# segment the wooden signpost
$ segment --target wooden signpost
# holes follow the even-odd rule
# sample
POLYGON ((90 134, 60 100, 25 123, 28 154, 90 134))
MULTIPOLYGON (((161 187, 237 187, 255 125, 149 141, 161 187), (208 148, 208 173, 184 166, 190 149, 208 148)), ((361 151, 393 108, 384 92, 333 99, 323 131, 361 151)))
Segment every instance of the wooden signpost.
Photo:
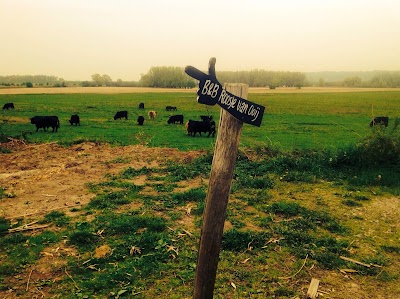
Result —
POLYGON ((209 182, 198 254, 193 299, 208 299, 213 298, 213 294, 226 214, 231 185, 243 122, 260 127, 265 107, 246 100, 248 93, 248 86, 244 84, 226 84, 223 88, 216 78, 215 71, 216 58, 211 58, 209 62, 209 75, 191 66, 185 68, 185 73, 200 81, 197 102, 208 105, 213 105, 217 104, 221 106, 221 111, 218 131, 209 182))

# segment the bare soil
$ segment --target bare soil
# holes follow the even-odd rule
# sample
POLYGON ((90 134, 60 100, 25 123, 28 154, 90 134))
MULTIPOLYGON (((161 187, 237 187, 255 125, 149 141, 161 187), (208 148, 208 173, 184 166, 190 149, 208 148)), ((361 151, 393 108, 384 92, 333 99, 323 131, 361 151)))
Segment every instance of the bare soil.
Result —
POLYGON ((136 169, 144 167, 157 167, 168 160, 185 160, 189 161, 202 152, 182 152, 176 149, 164 148, 149 148, 141 145, 118 147, 114 147, 107 144, 84 143, 65 148, 53 143, 29 145, 16 141, 2 144, 3 149, 9 147, 12 153, 6 154, 0 154, 1 159, 0 170, 0 186, 6 190, 6 197, 0 201, 0 217, 11 219, 44 215, 53 210, 62 210, 67 213, 70 208, 75 206, 78 208, 88 203, 94 196, 87 188, 86 183, 97 183, 105 180, 105 174, 117 174, 123 169, 129 167, 136 169), (118 163, 122 159, 126 163, 118 163))

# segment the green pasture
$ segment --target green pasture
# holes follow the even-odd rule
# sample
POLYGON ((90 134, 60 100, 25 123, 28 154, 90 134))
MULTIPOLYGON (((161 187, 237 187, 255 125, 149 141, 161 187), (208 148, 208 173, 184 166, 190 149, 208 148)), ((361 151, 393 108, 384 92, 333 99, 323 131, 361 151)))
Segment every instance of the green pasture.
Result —
MULTIPOLYGON (((200 119, 199 115, 212 115, 218 124, 220 110, 218 106, 213 107, 197 104, 195 93, 153 93, 116 94, 72 94, 4 95, 0 96, 0 104, 13 101, 16 110, 0 110, 0 132, 3 136, 22 137, 31 142, 58 142, 62 144, 69 144, 82 141, 109 142, 117 145, 140 144, 155 146, 178 148, 183 150, 194 149, 213 149, 216 138, 203 136, 194 138, 187 135, 184 125, 168 125, 167 120, 170 115, 183 113, 185 122, 190 119, 200 119), (37 133, 35 126, 31 124, 29 118, 37 115, 56 115, 60 118, 61 126, 58 133, 45 132, 41 129, 37 133), (82 122, 80 127, 71 126, 68 122, 70 115, 79 113, 82 122), (114 121, 113 116, 118 110, 128 110, 129 119, 114 121), (146 114, 150 110, 155 110, 158 114, 154 121, 149 121, 146 114), (139 115, 145 116, 146 120, 144 126, 138 126, 136 120, 139 115), (165 112, 166 105, 177 106, 178 111, 165 112), (145 102, 145 110, 138 110, 139 102, 145 102)), ((266 106, 266 111, 260 128, 244 124, 241 140, 241 146, 255 146, 272 145, 287 149, 299 148, 330 149, 342 148, 350 144, 354 144, 370 132, 369 122, 373 116, 389 116, 389 130, 393 119, 400 116, 400 91, 381 91, 379 92, 302 93, 249 93, 249 100, 266 106)))

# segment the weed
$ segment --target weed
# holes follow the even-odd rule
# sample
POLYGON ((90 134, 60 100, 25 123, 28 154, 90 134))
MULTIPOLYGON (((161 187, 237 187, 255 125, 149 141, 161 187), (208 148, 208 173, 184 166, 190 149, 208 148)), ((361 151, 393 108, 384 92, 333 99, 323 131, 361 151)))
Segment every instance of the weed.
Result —
POLYGON ((300 206, 299 204, 295 203, 286 202, 280 201, 282 202, 277 202, 272 204, 268 209, 268 213, 269 212, 286 216, 294 216, 298 215, 303 214, 305 213, 306 209, 300 206))
POLYGON ((348 199, 343 201, 342 200, 342 204, 343 204, 350 207, 359 207, 363 205, 358 202, 350 199, 348 199))
POLYGON ((175 184, 152 184, 151 186, 156 190, 154 191, 161 192, 172 192, 173 190, 177 185, 175 184))
POLYGON ((241 231, 236 229, 232 229, 225 232, 224 233, 222 241, 222 247, 224 250, 237 251, 242 251, 248 249, 250 246, 255 247, 261 247, 269 239, 270 235, 267 233, 260 233, 249 231, 241 231))
POLYGON ((202 215, 204 212, 205 207, 206 203, 206 201, 205 200, 197 202, 196 210, 194 212, 195 215, 202 215))
POLYGON ((278 296, 278 298, 283 296, 286 297, 295 295, 295 292, 287 287, 282 286, 274 290, 274 297, 277 296, 278 296))
POLYGON ((16 196, 15 194, 11 193, 6 193, 5 191, 7 190, 3 188, 0 188, 0 199, 2 199, 4 197, 11 198, 15 198, 16 196))
POLYGON ((121 157, 116 157, 116 158, 110 161, 105 162, 103 163, 107 165, 112 164, 125 164, 130 162, 131 160, 131 158, 127 157, 119 156, 121 157))
POLYGON ((168 215, 172 221, 176 221, 180 219, 182 219, 182 218, 184 214, 182 211, 170 211, 168 214, 168 215))
POLYGON ((312 256, 323 268, 328 269, 337 269, 341 267, 345 264, 343 260, 339 258, 340 257, 336 254, 328 251, 321 251, 314 253, 312 256))
POLYGON ((165 203, 166 207, 173 207, 177 205, 182 205, 189 202, 204 202, 205 200, 206 195, 205 191, 203 187, 199 187, 201 188, 196 188, 180 193, 175 193, 171 195, 171 199, 165 203))
POLYGON ((60 227, 68 225, 70 221, 70 218, 65 215, 65 213, 56 211, 53 211, 45 215, 43 223, 45 223, 52 222, 56 224, 56 226, 60 227))
POLYGON ((370 198, 364 195, 356 195, 354 198, 359 201, 366 201, 370 200, 370 198))
POLYGON ((198 176, 204 176, 209 174, 211 169, 212 159, 213 157, 210 153, 203 156, 201 156, 193 160, 189 164, 184 164, 172 162, 167 163, 165 170, 163 171, 167 173, 167 180, 174 182, 185 180, 189 180, 198 176))
POLYGON ((254 176, 254 177, 246 175, 242 175, 240 176, 236 175, 235 179, 235 183, 238 185, 234 188, 242 188, 263 189, 271 189, 274 185, 274 180, 272 179, 268 176, 264 176, 260 177, 254 176))
POLYGON ((357 270, 359 274, 366 275, 375 276, 382 272, 382 267, 388 264, 389 260, 388 258, 380 254, 377 255, 372 257, 368 257, 364 258, 361 260, 363 263, 371 265, 372 266, 368 267, 361 265, 355 264, 350 266, 354 269, 357 270))
POLYGON ((289 217, 297 216, 301 216, 309 222, 313 223, 333 233, 342 233, 346 232, 346 228, 342 226, 333 218, 325 212, 317 211, 312 211, 305 208, 296 203, 282 201, 274 203, 267 208, 267 212, 271 212, 277 214, 289 217))
POLYGON ((395 253, 400 254, 400 246, 394 246, 384 245, 380 247, 386 252, 391 253, 395 253))
POLYGON ((113 235, 130 234, 135 232, 142 227, 155 232, 161 232, 166 228, 166 224, 164 218, 154 217, 150 217, 142 216, 127 214, 117 214, 110 213, 98 216, 94 223, 100 229, 104 229, 104 235, 113 235))
POLYGON ((240 199, 246 201, 248 205, 253 206, 258 204, 262 204, 267 203, 271 198, 272 200, 272 196, 267 190, 261 189, 263 190, 254 190, 248 189, 250 190, 246 190, 246 192, 241 192, 238 196, 240 199))
POLYGON ((136 169, 129 167, 121 173, 121 178, 127 179, 131 179, 137 176, 144 175, 148 175, 152 173, 152 171, 151 169, 144 166, 145 167, 139 168, 141 169, 136 169))
POLYGON ((93 232, 84 230, 77 230, 79 231, 74 231, 70 234, 69 239, 70 244, 80 247, 82 249, 91 248, 95 245, 100 241, 100 237, 93 232))
MULTIPOLYGON (((0 153, 5 154, 11 153, 12 151, 10 149, 2 147, 0 147, 0 153)), ((0 141, 2 138, 0 133, 0 135, 0 141)))
POLYGON ((116 206, 127 204, 131 202, 130 196, 130 192, 129 192, 125 190, 124 191, 120 191, 112 192, 105 194, 99 195, 92 199, 88 205, 88 208, 102 209, 113 208, 118 207, 116 206))
POLYGON ((0 236, 4 234, 10 227, 10 223, 9 220, 6 219, 2 217, 0 217, 0 236))

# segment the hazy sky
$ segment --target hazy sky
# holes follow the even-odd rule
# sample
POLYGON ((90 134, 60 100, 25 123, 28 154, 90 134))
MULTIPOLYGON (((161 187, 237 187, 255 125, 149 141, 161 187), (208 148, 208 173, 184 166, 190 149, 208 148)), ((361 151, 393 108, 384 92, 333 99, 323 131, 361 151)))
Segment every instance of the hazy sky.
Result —
POLYGON ((43 0, 0 0, 0 75, 52 75, 69 80, 91 80, 91 75, 96 73, 109 75, 113 80, 137 80, 153 66, 182 66, 191 65, 206 70, 210 57, 217 57, 216 70, 234 71, 256 69, 298 71, 345 71, 400 70, 400 0, 199 0, 43 0))

